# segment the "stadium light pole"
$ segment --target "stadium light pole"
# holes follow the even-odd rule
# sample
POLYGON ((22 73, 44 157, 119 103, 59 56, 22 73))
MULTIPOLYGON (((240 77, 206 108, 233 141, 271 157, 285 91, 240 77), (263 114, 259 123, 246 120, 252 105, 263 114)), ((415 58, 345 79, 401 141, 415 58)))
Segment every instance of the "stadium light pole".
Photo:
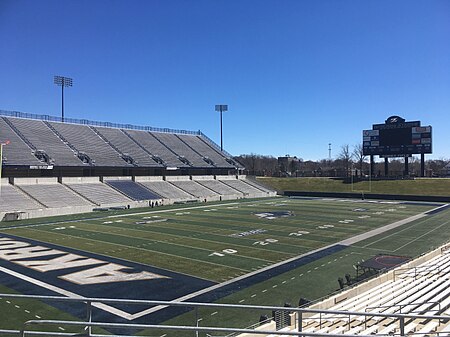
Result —
POLYGON ((71 78, 66 77, 62 76, 54 76, 54 84, 61 86, 62 90, 62 108, 61 117, 63 123, 64 121, 64 87, 72 87, 73 85, 73 79, 71 78))
POLYGON ((228 105, 215 105, 215 111, 220 112, 220 124, 221 142, 221 151, 223 151, 223 126, 222 117, 222 113, 228 111, 228 105))

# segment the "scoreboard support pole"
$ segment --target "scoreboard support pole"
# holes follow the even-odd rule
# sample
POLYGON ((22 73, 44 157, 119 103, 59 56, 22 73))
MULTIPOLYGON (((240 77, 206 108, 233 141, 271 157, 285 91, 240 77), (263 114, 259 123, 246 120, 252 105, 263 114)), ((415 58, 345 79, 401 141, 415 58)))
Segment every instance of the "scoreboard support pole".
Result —
POLYGON ((384 173, 385 177, 387 177, 389 172, 389 160, 386 156, 384 159, 384 173))
POLYGON ((425 154, 423 153, 421 153, 421 177, 425 177, 425 154))
POLYGON ((374 155, 370 155, 370 174, 371 176, 375 176, 375 172, 374 174, 375 170, 373 169, 375 169, 374 164, 375 166, 374 159, 374 155))
POLYGON ((408 156, 405 156, 404 159, 405 161, 404 176, 408 176, 409 174, 409 163, 408 156))

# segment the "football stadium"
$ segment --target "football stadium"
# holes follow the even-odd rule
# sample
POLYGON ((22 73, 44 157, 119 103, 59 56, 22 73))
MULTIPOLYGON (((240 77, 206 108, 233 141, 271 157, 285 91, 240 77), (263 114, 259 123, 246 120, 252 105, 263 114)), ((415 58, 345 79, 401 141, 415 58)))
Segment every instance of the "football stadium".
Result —
POLYGON ((450 43, 450 0, 397 0, 393 1, 319 0, 0 0, 0 337, 369 337, 450 337, 450 43))
POLYGON ((5 111, 1 111, 0 135, 9 141, 3 143, 0 216, 1 334, 12 336, 230 336, 389 335, 445 335, 450 329, 449 251, 450 208, 445 196, 432 199, 386 195, 385 199, 362 194, 317 196, 298 193, 278 193, 266 183, 243 174, 245 167, 201 132, 134 126, 5 111))

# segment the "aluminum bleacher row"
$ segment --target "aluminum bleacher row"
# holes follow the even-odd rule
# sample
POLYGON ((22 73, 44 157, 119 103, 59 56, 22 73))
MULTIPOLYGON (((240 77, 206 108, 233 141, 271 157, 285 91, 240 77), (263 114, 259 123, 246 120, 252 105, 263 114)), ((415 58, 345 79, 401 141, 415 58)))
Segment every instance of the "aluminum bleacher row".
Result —
MULTIPOLYGON (((355 335, 367 335, 440 336, 450 336, 450 291, 450 252, 447 247, 442 247, 376 278, 306 308, 304 309, 315 309, 326 310, 326 312, 303 314, 301 322, 301 331, 305 333, 317 333, 355 335), (409 315, 400 324, 400 314, 409 315), (447 319, 433 319, 429 316, 449 317, 447 319)), ((284 331, 292 332, 299 331, 297 313, 292 313, 290 323, 285 327, 279 330, 280 334, 271 334, 270 337, 282 337, 284 331)), ((268 330, 275 325, 275 321, 270 321, 265 324, 268 330)), ((260 330, 266 329, 261 325, 260 330)))
POLYGON ((216 144, 200 132, 170 130, 164 129, 156 131, 152 128, 136 127, 129 125, 117 125, 113 127, 107 127, 108 123, 100 123, 81 120, 62 123, 54 121, 55 117, 32 115, 36 118, 21 118, 27 114, 17 113, 18 117, 13 114, 0 110, 0 141, 11 141, 3 150, 3 166, 20 166, 51 165, 55 167, 120 167, 167 168, 238 169, 244 167, 233 160, 229 154, 218 149, 216 144))
POLYGON ((5 213, 17 213, 20 219, 26 218, 84 212, 88 212, 100 207, 115 207, 120 206, 129 208, 149 206, 158 203, 158 205, 169 204, 180 202, 205 201, 212 201, 267 196, 274 196, 276 192, 267 190, 264 186, 254 187, 256 182, 251 181, 244 176, 188 176, 151 177, 139 176, 133 177, 119 177, 72 177, 52 178, 2 178, 0 186, 0 220, 4 219, 5 213), (249 187, 256 191, 252 194, 247 193, 249 187), (233 189, 228 185, 231 180, 235 183, 233 189))

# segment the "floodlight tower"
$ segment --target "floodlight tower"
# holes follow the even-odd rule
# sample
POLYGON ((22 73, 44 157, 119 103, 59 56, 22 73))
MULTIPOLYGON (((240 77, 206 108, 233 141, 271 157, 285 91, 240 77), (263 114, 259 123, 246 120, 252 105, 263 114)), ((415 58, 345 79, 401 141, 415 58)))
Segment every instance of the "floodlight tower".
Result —
POLYGON ((221 151, 223 151, 223 136, 222 119, 222 113, 228 111, 228 105, 215 105, 215 111, 221 112, 220 113, 220 124, 221 142, 221 151))
POLYGON ((328 144, 329 148, 328 146, 329 157, 329 161, 331 161, 331 145, 333 144, 330 143, 328 144))
POLYGON ((62 76, 54 76, 54 84, 61 86, 62 90, 62 108, 61 117, 63 123, 64 121, 64 87, 72 87, 73 85, 73 79, 71 78, 66 77, 62 76))

